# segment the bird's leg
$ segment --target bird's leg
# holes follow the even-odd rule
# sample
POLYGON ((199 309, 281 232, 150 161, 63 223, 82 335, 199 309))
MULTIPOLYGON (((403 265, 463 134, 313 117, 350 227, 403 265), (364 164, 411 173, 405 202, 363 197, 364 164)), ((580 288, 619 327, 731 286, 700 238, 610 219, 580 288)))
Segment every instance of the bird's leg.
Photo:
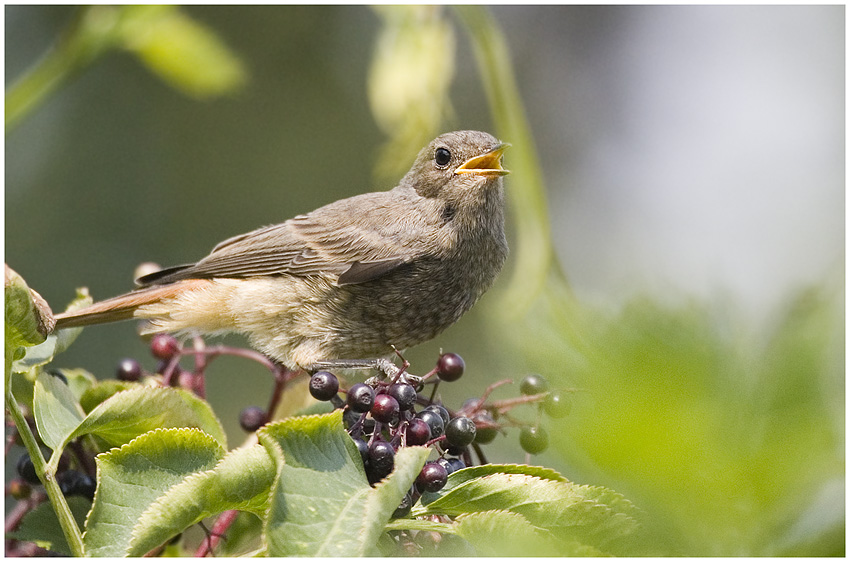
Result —
POLYGON ((342 359, 336 360, 319 361, 312 364, 304 369, 309 373, 314 373, 320 370, 341 369, 350 369, 365 370, 374 369, 380 372, 385 376, 381 378, 394 379, 400 375, 400 381, 417 386, 421 379, 420 377, 404 372, 389 359, 385 358, 377 358, 375 359, 362 359, 346 360, 342 359))

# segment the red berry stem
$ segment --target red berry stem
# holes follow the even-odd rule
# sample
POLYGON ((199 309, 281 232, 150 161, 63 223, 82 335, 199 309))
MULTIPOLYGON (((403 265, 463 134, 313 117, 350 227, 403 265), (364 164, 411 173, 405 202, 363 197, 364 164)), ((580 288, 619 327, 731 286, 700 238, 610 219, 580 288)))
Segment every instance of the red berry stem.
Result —
POLYGON ((274 418, 274 414, 279 403, 286 385, 291 379, 298 375, 299 372, 290 371, 288 368, 280 364, 274 363, 268 360, 272 365, 272 371, 274 375, 275 385, 270 400, 269 405, 266 411, 269 422, 274 418))
POLYGON ((213 551, 229 528, 235 521, 239 513, 239 510, 230 510, 224 512, 218 517, 209 534, 201 543, 195 553, 194 557, 205 557, 213 551))

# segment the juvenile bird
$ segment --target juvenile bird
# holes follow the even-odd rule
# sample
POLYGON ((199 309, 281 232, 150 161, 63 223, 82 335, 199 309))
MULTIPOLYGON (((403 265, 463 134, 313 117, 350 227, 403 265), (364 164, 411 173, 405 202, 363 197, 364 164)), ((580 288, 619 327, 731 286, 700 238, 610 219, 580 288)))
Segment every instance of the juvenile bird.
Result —
POLYGON ((197 263, 169 268, 138 278, 136 290, 56 317, 58 329, 136 318, 147 320, 146 333, 169 332, 217 334, 235 331, 245 335, 253 347, 292 369, 351 365, 392 354, 392 347, 403 349, 430 340, 458 320, 492 284, 509 253, 504 231, 504 206, 502 154, 508 146, 485 132, 457 131, 440 135, 420 152, 409 172, 389 191, 363 194, 337 201, 277 225, 269 226, 225 240, 197 263))

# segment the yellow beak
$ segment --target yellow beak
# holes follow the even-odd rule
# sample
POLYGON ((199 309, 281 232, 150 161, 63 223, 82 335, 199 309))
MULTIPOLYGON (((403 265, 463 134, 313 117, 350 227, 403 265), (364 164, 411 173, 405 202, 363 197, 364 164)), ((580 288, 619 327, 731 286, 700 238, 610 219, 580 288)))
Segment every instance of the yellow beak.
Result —
POLYGON ((487 176, 501 176, 509 174, 511 172, 502 168, 501 163, 501 159, 504 151, 512 145, 507 143, 503 143, 494 149, 484 154, 471 158, 458 167, 453 173, 460 174, 468 173, 487 176))

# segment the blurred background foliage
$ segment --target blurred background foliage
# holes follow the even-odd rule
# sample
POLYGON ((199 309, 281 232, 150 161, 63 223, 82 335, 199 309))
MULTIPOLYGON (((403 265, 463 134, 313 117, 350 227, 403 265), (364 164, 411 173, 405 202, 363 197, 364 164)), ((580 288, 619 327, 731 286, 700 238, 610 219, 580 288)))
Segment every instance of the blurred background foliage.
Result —
MULTIPOLYGON (((464 355, 468 375, 442 390, 446 404, 454 408, 493 381, 539 371, 558 387, 577 388, 571 415, 547 422, 554 445, 532 462, 553 467, 576 482, 614 487, 646 513, 643 555, 844 555, 844 225, 843 112, 843 7, 495 7, 124 7, 6 6, 6 261, 58 310, 84 285, 99 299, 126 291, 138 263, 152 259, 168 265, 195 260, 226 237, 305 212, 335 199, 394 185, 420 147, 440 131, 463 128, 487 129, 515 146, 507 156, 512 254, 507 271, 474 311, 436 340, 408 352, 415 373, 427 371, 441 347, 464 355), (764 126, 780 113, 783 129, 764 126)), ((261 368, 227 357, 211 367, 207 393, 235 442, 240 442, 237 414, 245 405, 263 403, 272 383, 261 368)), ((122 356, 135 356, 155 366, 131 324, 89 329, 57 363, 109 377, 122 356)), ((488 448, 491 461, 522 461, 514 432, 488 448)))

